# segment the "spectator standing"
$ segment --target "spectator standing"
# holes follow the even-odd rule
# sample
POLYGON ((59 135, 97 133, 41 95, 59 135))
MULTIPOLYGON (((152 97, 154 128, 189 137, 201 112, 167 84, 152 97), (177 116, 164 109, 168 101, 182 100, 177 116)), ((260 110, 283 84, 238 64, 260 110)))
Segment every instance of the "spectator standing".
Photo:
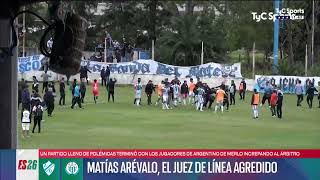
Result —
POLYGON ((51 75, 50 75, 45 72, 40 76, 43 78, 43 79, 42 94, 44 91, 48 86, 49 81, 49 77, 51 77, 51 75))
POLYGON ((231 80, 231 84, 229 89, 230 97, 230 105, 235 105, 235 101, 236 87, 234 80, 231 80))
POLYGON ((105 77, 107 81, 108 81, 110 77, 110 72, 111 74, 109 66, 107 66, 105 72, 105 77))
POLYGON ((31 101, 29 89, 27 84, 25 84, 23 88, 21 98, 22 105, 21 118, 23 114, 24 109, 25 110, 28 110, 30 113, 30 109, 31 101))
POLYGON ((39 92, 39 82, 36 77, 37 76, 33 76, 33 81, 32 90, 39 92))
POLYGON ((114 77, 114 79, 109 78, 111 79, 109 80, 107 85, 108 97, 108 102, 110 102, 110 96, 112 96, 112 100, 114 104, 114 96, 115 84, 117 81, 114 77))
POLYGON ((105 67, 103 67, 100 73, 101 81, 101 86, 102 86, 106 85, 104 86, 108 85, 106 83, 106 72, 105 67))
POLYGON ((86 79, 87 83, 87 86, 89 84, 88 77, 88 72, 91 73, 91 72, 88 68, 86 64, 85 66, 81 66, 80 71, 80 79, 84 79, 82 78, 86 79))
POLYGON ((34 124, 32 132, 33 134, 36 127, 37 125, 38 127, 38 133, 42 132, 41 131, 41 123, 43 115, 43 110, 44 110, 42 106, 41 107, 41 103, 36 104, 38 105, 33 106, 33 109, 32 109, 34 116, 34 124))
POLYGON ((243 100, 244 102, 245 98, 246 87, 246 83, 244 77, 240 83, 239 88, 239 89, 240 100, 243 100))
POLYGON ((18 82, 18 110, 19 108, 19 107, 22 101, 20 100, 22 100, 21 96, 22 98, 22 93, 23 89, 26 85, 26 83, 24 79, 22 77, 22 80, 18 82))
POLYGON ((59 87, 60 95, 59 105, 62 106, 60 105, 65 105, 65 86, 64 79, 63 77, 60 81, 59 87))
POLYGON ((45 93, 44 98, 45 103, 47 108, 48 116, 51 117, 52 115, 52 113, 54 109, 54 99, 55 99, 52 88, 49 87, 45 93))

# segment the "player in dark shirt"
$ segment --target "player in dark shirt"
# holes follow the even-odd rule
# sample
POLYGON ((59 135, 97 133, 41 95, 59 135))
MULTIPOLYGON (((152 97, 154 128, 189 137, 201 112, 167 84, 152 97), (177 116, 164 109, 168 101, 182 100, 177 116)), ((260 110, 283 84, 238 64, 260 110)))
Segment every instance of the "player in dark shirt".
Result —
POLYGON ((108 103, 110 100, 110 96, 112 96, 112 100, 114 103, 114 97, 115 83, 118 81, 114 78, 115 79, 110 78, 110 80, 108 82, 106 87, 108 92, 108 103))
POLYGON ((59 105, 65 105, 65 87, 64 78, 62 78, 59 85, 60 96, 59 105))
POLYGON ((307 102, 309 106, 310 110, 312 108, 314 93, 319 91, 314 87, 313 83, 310 83, 310 84, 306 92, 307 96, 307 102))

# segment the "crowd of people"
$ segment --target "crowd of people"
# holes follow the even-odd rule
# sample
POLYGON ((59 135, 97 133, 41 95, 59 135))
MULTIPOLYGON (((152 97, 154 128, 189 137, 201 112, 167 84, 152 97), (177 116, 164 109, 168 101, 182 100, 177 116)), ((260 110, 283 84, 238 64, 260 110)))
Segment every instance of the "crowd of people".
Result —
MULTIPOLYGON (((143 89, 147 97, 147 105, 152 105, 152 99, 153 93, 157 94, 156 106, 161 104, 163 110, 172 109, 178 106, 183 106, 190 105, 194 106, 197 111, 202 111, 211 109, 214 103, 214 113, 228 111, 231 106, 236 104, 236 95, 238 90, 240 101, 244 101, 246 97, 247 87, 245 79, 242 79, 238 87, 232 79, 229 86, 223 81, 218 87, 211 87, 206 83, 202 82, 198 78, 196 84, 191 77, 188 83, 185 79, 182 83, 177 77, 170 82, 167 77, 156 85, 150 79, 144 88, 139 77, 137 83, 133 84, 135 93, 134 102, 135 106, 141 106, 142 101, 143 89)), ((29 132, 32 116, 34 120, 32 134, 38 126, 38 133, 41 133, 41 121, 44 121, 43 112, 47 111, 48 118, 52 116, 55 106, 56 91, 54 82, 49 81, 50 75, 45 74, 41 75, 42 79, 42 92, 44 91, 43 99, 39 93, 39 88, 40 84, 36 77, 33 77, 32 88, 32 93, 30 94, 28 84, 23 80, 19 82, 18 100, 21 105, 21 117, 23 137, 29 137, 29 132)), ((252 112, 254 120, 259 118, 259 106, 263 106, 267 102, 273 117, 282 118, 282 108, 284 96, 282 88, 268 81, 265 86, 262 98, 260 98, 260 94, 257 89, 254 89, 251 99, 252 112)), ((115 78, 110 78, 110 71, 108 67, 101 71, 100 80, 94 79, 92 83, 92 92, 94 103, 97 103, 100 92, 99 86, 105 86, 107 91, 108 100, 114 102, 115 85, 117 81, 115 78)), ((85 101, 87 86, 89 84, 87 72, 91 72, 87 69, 83 69, 80 73, 80 83, 75 78, 70 86, 72 98, 71 106, 72 110, 76 104, 83 109, 82 105, 85 101)), ((312 109, 314 96, 318 92, 311 80, 306 89, 307 101, 308 107, 312 109)), ((65 79, 61 78, 59 82, 59 106, 66 106, 66 88, 65 79)), ((293 89, 297 96, 297 106, 301 106, 304 94, 303 87, 299 80, 293 89)), ((320 109, 320 95, 318 95, 319 107, 320 109)))

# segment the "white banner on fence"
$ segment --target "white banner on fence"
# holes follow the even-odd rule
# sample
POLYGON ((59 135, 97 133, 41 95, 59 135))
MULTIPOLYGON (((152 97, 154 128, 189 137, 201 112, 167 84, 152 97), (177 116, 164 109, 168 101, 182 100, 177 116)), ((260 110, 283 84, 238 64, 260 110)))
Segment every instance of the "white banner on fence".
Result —
POLYGON ((294 90, 297 80, 301 80, 301 83, 305 88, 307 84, 307 82, 312 82, 315 86, 319 86, 320 78, 320 77, 311 77, 291 76, 287 76, 279 75, 271 76, 273 75, 268 76, 260 75, 255 75, 255 84, 256 82, 255 88, 258 90, 263 92, 263 90, 266 85, 266 83, 267 81, 274 85, 278 85, 276 86, 279 87, 287 93, 294 93, 294 90))
MULTIPOLYGON (((234 78, 242 78, 241 71, 241 63, 229 64, 208 63, 202 65, 186 67, 176 66, 164 64, 151 60, 137 60, 132 62, 118 63, 108 63, 89 61, 83 61, 81 65, 87 65, 89 70, 93 73, 99 73, 103 67, 109 66, 110 70, 112 74, 122 74, 145 75, 168 75, 180 78, 192 77, 207 78, 215 77, 234 78)), ((41 62, 44 58, 44 55, 36 55, 38 56, 20 57, 18 61, 18 73, 24 73, 27 77, 29 76, 25 74, 34 73, 39 70, 41 66, 41 62)))

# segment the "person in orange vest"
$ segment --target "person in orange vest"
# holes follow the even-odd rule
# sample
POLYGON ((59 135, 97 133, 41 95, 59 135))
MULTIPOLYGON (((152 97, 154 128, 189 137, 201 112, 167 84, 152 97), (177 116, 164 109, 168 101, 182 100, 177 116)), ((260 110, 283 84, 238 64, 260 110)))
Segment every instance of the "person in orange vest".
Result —
POLYGON ((156 88, 158 96, 158 98, 155 104, 155 105, 159 105, 158 104, 162 99, 163 93, 164 81, 162 80, 157 86, 156 88))
POLYGON ((270 103, 271 107, 270 110, 271 108, 272 117, 275 117, 276 116, 276 112, 277 100, 277 90, 273 90, 272 94, 271 95, 271 102, 270 103))
POLYGON ((240 101, 241 100, 245 100, 246 85, 246 83, 244 79, 244 77, 240 83, 239 88, 240 101))
POLYGON ((225 93, 225 91, 219 87, 218 86, 218 90, 216 92, 216 98, 215 98, 216 100, 215 113, 217 112, 218 108, 221 109, 221 113, 222 112, 224 111, 223 104, 225 93))
POLYGON ((194 103, 195 99, 194 91, 195 87, 195 85, 193 81, 193 78, 190 78, 189 89, 189 105, 192 101, 192 105, 194 103))
POLYGON ((254 119, 258 118, 259 114, 258 110, 258 106, 260 102, 260 96, 258 92, 257 93, 257 89, 254 89, 254 92, 252 96, 251 103, 254 117, 253 117, 254 119))

